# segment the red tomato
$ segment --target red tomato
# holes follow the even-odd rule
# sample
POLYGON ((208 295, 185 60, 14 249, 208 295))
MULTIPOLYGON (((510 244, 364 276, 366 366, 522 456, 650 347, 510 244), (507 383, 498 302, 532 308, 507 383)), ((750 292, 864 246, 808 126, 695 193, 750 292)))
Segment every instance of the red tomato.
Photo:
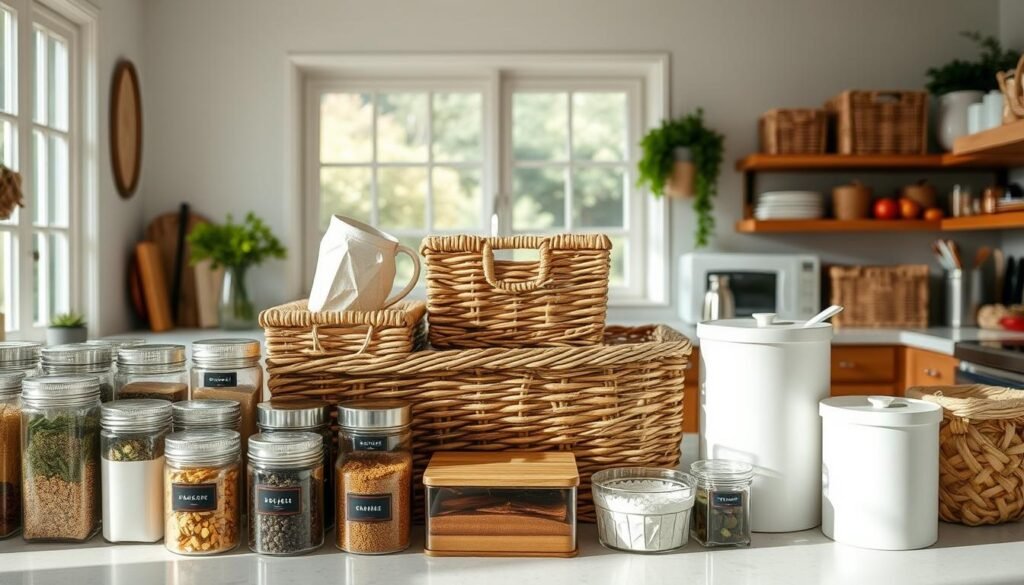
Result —
POLYGON ((894 199, 888 198, 883 198, 875 201, 873 210, 875 219, 889 220, 896 219, 899 214, 899 207, 894 199))

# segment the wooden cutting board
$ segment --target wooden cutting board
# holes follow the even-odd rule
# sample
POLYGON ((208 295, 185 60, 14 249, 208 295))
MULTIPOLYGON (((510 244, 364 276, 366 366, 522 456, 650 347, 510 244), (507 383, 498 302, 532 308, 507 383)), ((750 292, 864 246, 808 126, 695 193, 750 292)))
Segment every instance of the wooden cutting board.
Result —
POLYGON ((155 243, 149 242, 141 242, 136 245, 136 258, 150 329, 155 332, 159 332, 172 329, 174 325, 171 314, 169 296, 161 259, 161 252, 155 243))
MULTIPOLYGON (((167 289, 166 295, 169 300, 173 299, 173 287, 175 279, 175 268, 181 222, 179 212, 170 212, 159 216, 153 220, 145 230, 145 240, 157 245, 167 289)), ((200 327, 200 322, 196 291, 195 272, 190 263, 190 249, 186 241, 183 248, 184 254, 181 265, 180 286, 176 326, 181 327, 200 327)), ((195 226, 209 221, 204 217, 195 213, 189 213, 185 222, 185 235, 189 234, 195 226)))

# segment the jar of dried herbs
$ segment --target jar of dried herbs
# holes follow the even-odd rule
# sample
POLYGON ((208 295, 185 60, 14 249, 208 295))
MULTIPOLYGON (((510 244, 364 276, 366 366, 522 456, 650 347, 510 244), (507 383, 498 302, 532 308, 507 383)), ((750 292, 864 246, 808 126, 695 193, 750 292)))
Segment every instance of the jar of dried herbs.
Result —
POLYGON ((188 373, 186 367, 185 346, 173 344, 145 344, 135 346, 122 347, 118 350, 115 381, 115 394, 118 399, 137 398, 153 398, 175 402, 189 399, 188 373))
POLYGON ((323 436, 324 472, 324 525, 329 528, 334 525, 334 481, 333 466, 334 458, 333 437, 329 427, 330 420, 329 405, 325 402, 313 399, 284 400, 279 399, 261 403, 257 407, 257 425, 260 433, 267 434, 282 432, 312 432, 323 436))
POLYGON ((750 519, 750 487, 754 471, 750 464, 738 461, 719 459, 698 461, 691 464, 690 473, 695 478, 697 490, 693 512, 692 536, 706 547, 726 547, 749 546, 751 541, 750 519))
POLYGON ((409 404, 401 401, 367 400, 342 403, 338 408, 339 436, 339 453, 335 468, 336 478, 336 546, 347 552, 366 554, 381 554, 401 551, 409 546, 412 486, 411 411, 409 404))
POLYGON ((99 380, 101 401, 106 402, 113 400, 114 380, 112 354, 113 348, 110 344, 88 343, 74 343, 43 348, 41 352, 41 361, 42 369, 45 374, 86 374, 94 376, 99 380))
POLYGON ((34 342, 22 341, 1 341, 0 346, 0 372, 6 372, 15 371, 23 373, 25 377, 37 376, 42 373, 39 365, 42 344, 34 342))
POLYGON ((172 552, 187 555, 205 555, 227 552, 237 547, 240 540, 240 488, 241 468, 239 432, 226 430, 203 430, 172 433, 166 437, 164 483, 165 547, 172 552))
POLYGON ((23 491, 23 537, 29 541, 43 540, 81 542, 90 538, 98 530, 101 517, 100 461, 99 450, 100 385, 97 377, 86 375, 45 375, 39 377, 27 378, 23 381, 21 430, 23 491))
POLYGON ((101 409, 101 436, 103 537, 110 542, 156 542, 164 537, 163 496, 164 440, 171 428, 171 403, 157 399, 129 399, 114 401, 104 404, 101 409))
POLYGON ((218 429, 240 431, 241 414, 238 402, 227 400, 187 400, 172 404, 173 420, 173 428, 174 432, 218 429))
POLYGON ((5 538, 17 533, 21 527, 21 439, 20 435, 21 421, 21 393, 24 374, 19 371, 0 373, 0 538, 5 538))
POLYGON ((323 478, 325 471, 323 456, 323 436, 306 432, 279 432, 270 434, 257 434, 250 438, 248 451, 249 455, 247 483, 248 489, 249 548, 256 553, 274 555, 299 555, 315 550, 323 544, 324 536, 323 478))
POLYGON ((261 402, 263 389, 263 370, 260 364, 261 350, 260 343, 254 339, 240 339, 229 338, 200 340, 192 343, 192 360, 191 379, 192 399, 216 399, 233 400, 239 403, 242 417, 241 428, 243 451, 247 444, 248 438, 257 432, 257 404, 261 402))

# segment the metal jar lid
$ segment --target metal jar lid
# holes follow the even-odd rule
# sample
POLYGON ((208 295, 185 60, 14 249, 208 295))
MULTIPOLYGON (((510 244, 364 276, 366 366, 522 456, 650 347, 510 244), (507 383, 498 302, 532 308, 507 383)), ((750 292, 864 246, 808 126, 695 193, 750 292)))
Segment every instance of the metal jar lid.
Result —
POLYGON ((103 338, 101 339, 87 341, 84 343, 97 345, 104 344, 108 345, 112 348, 113 354, 116 358, 118 352, 121 348, 138 346, 143 345, 147 342, 142 338, 103 338))
POLYGON ((241 417, 240 403, 233 400, 207 399, 178 401, 172 404, 173 420, 174 431, 186 431, 204 429, 239 429, 241 417))
POLYGON ((174 344, 145 344, 137 346, 123 347, 118 350, 117 361, 119 366, 123 365, 134 366, 157 365, 184 364, 186 357, 185 346, 174 344))
POLYGON ((212 367, 221 366, 225 367, 249 365, 258 361, 261 356, 261 347, 259 341, 254 339, 238 338, 225 338, 223 339, 210 339, 195 341, 192 345, 192 358, 195 365, 203 367, 212 367))
POLYGON ((96 376, 88 375, 61 375, 57 374, 25 378, 22 385, 22 398, 25 404, 31 406, 63 406, 84 405, 93 402, 99 403, 100 396, 100 385, 99 380, 96 376))
POLYGON ((22 384, 26 373, 18 371, 12 371, 10 372, 0 372, 0 399, 16 396, 22 392, 22 384))
POLYGON ((47 347, 41 350, 41 358, 44 369, 52 367, 75 366, 92 366, 98 368, 109 368, 112 362, 112 355, 113 349, 111 345, 102 343, 73 343, 47 347))
POLYGON ((165 440, 165 455, 168 462, 180 465, 205 465, 214 466, 225 465, 238 460, 240 453, 240 435, 237 431, 231 430, 216 429, 179 432, 175 432, 168 435, 165 440))
POLYGON ((361 400, 342 403, 338 407, 338 423, 341 428, 348 430, 380 431, 398 429, 408 426, 411 421, 411 405, 406 402, 395 400, 361 400))
POLYGON ((0 343, 0 364, 5 366, 18 365, 34 365, 38 362, 40 353, 42 347, 41 343, 22 341, 5 341, 0 343))
POLYGON ((264 402, 257 404, 257 424, 261 430, 306 429, 314 429, 327 426, 329 417, 329 407, 326 403, 311 399, 291 401, 276 401, 264 402))
POLYGON ((101 427, 106 430, 121 431, 155 432, 170 429, 172 418, 172 410, 170 401, 158 399, 125 399, 106 403, 101 406, 101 427))
POLYGON ((323 436, 315 433, 305 432, 259 433, 250 437, 248 443, 248 456, 250 463, 255 465, 293 467, 301 467, 323 463, 323 436))

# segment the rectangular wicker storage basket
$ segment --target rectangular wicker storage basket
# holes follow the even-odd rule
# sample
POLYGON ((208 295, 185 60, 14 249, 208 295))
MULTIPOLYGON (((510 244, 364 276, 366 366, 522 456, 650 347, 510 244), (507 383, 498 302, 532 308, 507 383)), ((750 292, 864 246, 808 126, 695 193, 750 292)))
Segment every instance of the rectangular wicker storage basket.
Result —
POLYGON ((978 385, 956 386, 911 388, 906 391, 908 396, 934 402, 943 407, 943 420, 940 426, 940 457, 939 514, 942 520, 974 526, 1018 521, 1024 518, 1024 390, 978 385))
POLYGON ((589 485, 591 473, 609 467, 629 465, 673 467, 679 462, 682 433, 684 375, 692 345, 686 337, 664 326, 607 327, 603 344, 586 347, 510 349, 427 350, 386 354, 335 352, 317 354, 307 347, 268 344, 266 361, 271 394, 275 400, 316 398, 332 403, 356 399, 401 399, 413 404, 415 515, 423 517, 422 473, 435 451, 564 450, 575 453, 581 478, 578 507, 580 520, 595 521, 589 485))
POLYGON ((832 321, 836 326, 861 327, 928 327, 929 290, 928 286, 929 270, 927 265, 901 265, 873 267, 832 267, 829 272, 831 281, 831 304, 843 305, 846 309, 832 321))
POLYGON ((475 236, 435 236, 425 238, 420 251, 425 259, 430 344, 438 349, 593 345, 601 342, 606 317, 611 243, 605 235, 556 235, 552 236, 519 236, 490 238, 475 236), (540 258, 532 261, 495 260, 494 250, 535 250, 540 258))
POLYGON ((826 151, 827 113, 822 109, 774 109, 765 113, 760 119, 760 139, 762 152, 769 154, 820 154, 826 151))
POLYGON ((828 109, 836 115, 837 150, 839 154, 925 154, 927 150, 927 91, 867 91, 847 90, 831 100, 827 105, 828 109))

